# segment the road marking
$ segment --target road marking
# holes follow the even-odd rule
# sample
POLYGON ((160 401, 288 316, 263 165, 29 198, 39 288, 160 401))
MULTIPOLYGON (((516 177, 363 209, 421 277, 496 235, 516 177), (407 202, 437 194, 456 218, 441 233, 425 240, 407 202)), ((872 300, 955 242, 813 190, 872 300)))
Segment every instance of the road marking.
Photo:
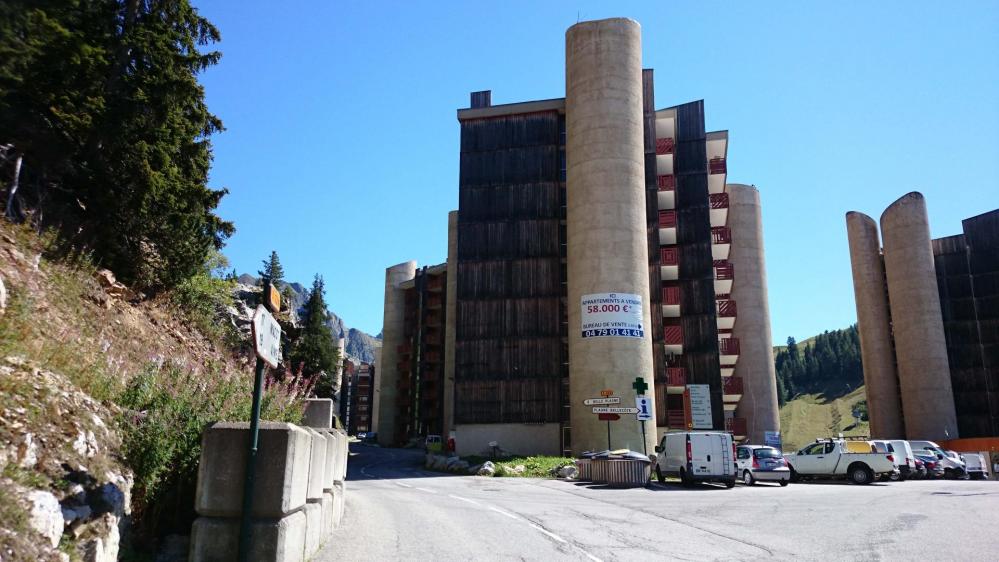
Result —
POLYGON ((414 489, 421 491, 430 493, 434 493, 434 491, 426 488, 418 487, 414 487, 414 489))
POLYGON ((401 487, 408 488, 412 488, 413 486, 404 483, 398 482, 394 482, 396 485, 401 487))
POLYGON ((496 512, 515 520, 519 520, 520 518, 510 513, 495 507, 489 506, 489 509, 496 512))
POLYGON ((463 501, 476 505, 481 505, 480 503, 470 499, 450 494, 449 493, 449 497, 463 501))
POLYGON ((542 527, 533 523, 529 523, 529 525, 539 531, 560 543, 566 543, 567 541, 555 534, 548 531, 542 527))

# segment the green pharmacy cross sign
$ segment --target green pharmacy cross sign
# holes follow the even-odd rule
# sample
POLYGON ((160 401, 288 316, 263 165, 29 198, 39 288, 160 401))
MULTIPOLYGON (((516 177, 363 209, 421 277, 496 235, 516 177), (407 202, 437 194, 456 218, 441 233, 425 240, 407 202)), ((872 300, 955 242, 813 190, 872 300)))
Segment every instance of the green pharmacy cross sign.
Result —
POLYGON ((644 395, 646 390, 649 388, 642 377, 637 377, 632 385, 638 395, 644 395))

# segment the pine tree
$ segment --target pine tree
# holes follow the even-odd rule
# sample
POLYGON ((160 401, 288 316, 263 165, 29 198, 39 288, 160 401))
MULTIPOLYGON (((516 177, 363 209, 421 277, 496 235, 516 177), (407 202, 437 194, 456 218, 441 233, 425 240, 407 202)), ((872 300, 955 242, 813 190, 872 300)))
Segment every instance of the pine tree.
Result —
POLYGON ((316 274, 308 299, 304 307, 303 322, 301 333, 290 356, 294 368, 301 367, 302 373, 308 377, 319 375, 319 380, 315 388, 316 395, 322 397, 331 397, 341 381, 333 380, 335 369, 340 360, 339 353, 334 343, 332 331, 327 322, 329 315, 324 298, 324 282, 321 276, 316 274))
POLYGON ((262 260, 263 269, 258 271, 261 284, 265 284, 269 282, 276 287, 284 280, 284 272, 279 259, 278 255, 276 251, 272 251, 269 259, 262 260))

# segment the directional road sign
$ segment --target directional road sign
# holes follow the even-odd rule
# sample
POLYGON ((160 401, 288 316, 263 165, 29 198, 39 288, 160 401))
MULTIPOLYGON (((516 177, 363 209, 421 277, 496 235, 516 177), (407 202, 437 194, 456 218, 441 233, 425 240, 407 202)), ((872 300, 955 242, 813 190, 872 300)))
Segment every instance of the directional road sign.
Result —
POLYGON ((640 395, 636 396, 637 420, 644 421, 652 419, 653 415, 651 408, 651 399, 646 395, 640 395))
POLYGON ((622 401, 620 397, 608 397, 606 398, 593 398, 584 400, 583 404, 589 406, 599 405, 618 404, 622 401))
POLYGON ((280 326, 271 314, 263 305, 258 305, 253 318, 253 333, 254 345, 257 356, 271 367, 276 368, 281 359, 281 330, 280 326))
POLYGON ((620 416, 617 414, 598 414, 598 419, 601 421, 616 421, 620 419, 620 416))
POLYGON ((598 406, 592 407, 592 413, 599 414, 636 414, 640 411, 636 408, 622 407, 598 406))

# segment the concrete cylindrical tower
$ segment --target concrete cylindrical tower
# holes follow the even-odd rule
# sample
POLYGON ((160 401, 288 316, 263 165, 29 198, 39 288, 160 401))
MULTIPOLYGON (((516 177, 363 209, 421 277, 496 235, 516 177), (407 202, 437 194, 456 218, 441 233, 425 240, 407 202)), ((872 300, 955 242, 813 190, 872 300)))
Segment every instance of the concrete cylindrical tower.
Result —
POLYGON ((909 439, 947 440, 958 438, 958 433, 945 338, 925 201, 921 194, 913 192, 905 195, 888 207, 881 217, 885 267, 890 303, 902 406, 904 414, 906 434, 909 439))
POLYGON ((374 370, 372 381, 373 392, 370 422, 370 432, 378 432, 379 423, 378 423, 380 412, 380 400, 381 392, 380 385, 381 377, 380 370, 382 365, 381 360, 382 346, 373 348, 374 360, 373 364, 374 370))
POLYGON ((726 189, 729 194, 728 225, 733 236, 729 259, 735 271, 731 295, 739 310, 733 331, 740 342, 740 355, 733 375, 743 379, 744 391, 735 414, 747 420, 747 443, 764 443, 766 431, 780 431, 780 422, 769 308, 760 199, 758 190, 754 187, 740 184, 729 184, 726 189))
POLYGON ((404 331, 405 299, 404 291, 397 286, 401 283, 414 278, 416 271, 416 261, 407 261, 386 269, 384 313, 383 320, 381 360, 379 378, 380 397, 378 425, 378 442, 384 446, 392 445, 396 426, 396 385, 398 377, 398 346, 403 343, 404 331))
POLYGON ((445 301, 444 376, 443 421, 444 436, 445 440, 455 428, 454 421, 455 359, 456 335, 457 274, 458 270, 457 257, 457 239, 458 211, 451 211, 448 216, 448 246, 445 301))
MULTIPOLYGON (((653 371, 645 185, 642 95, 641 32, 637 21, 619 18, 578 23, 566 33, 567 231, 567 252, 571 425, 572 452, 607 449, 607 422, 602 421, 582 402, 608 388, 621 398, 621 407, 635 407, 633 383, 640 376, 650 388, 646 393, 652 399, 653 371), (641 314, 631 319, 643 329, 640 337, 613 335, 610 329, 623 316, 586 314, 587 322, 608 319, 606 334, 583 338, 583 297, 602 294, 637 295, 641 303, 641 314)), ((653 451, 656 434, 655 420, 647 421, 644 435, 634 414, 625 414, 611 423, 611 447, 653 451)))
POLYGON ((886 290, 886 282, 880 247, 877 225, 871 217, 858 212, 849 212, 846 216, 862 360, 871 436, 880 439, 897 439, 906 436, 891 334, 891 320, 886 290))

